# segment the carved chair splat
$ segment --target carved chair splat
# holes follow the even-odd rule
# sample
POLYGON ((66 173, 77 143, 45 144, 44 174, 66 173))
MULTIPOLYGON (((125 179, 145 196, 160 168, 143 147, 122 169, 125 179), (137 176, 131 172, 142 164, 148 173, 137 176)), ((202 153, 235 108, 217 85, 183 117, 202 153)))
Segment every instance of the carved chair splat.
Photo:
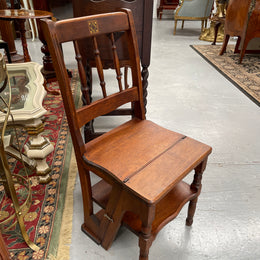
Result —
POLYGON ((41 20, 41 25, 52 56, 64 103, 76 156, 82 191, 84 215, 82 230, 96 242, 106 249, 110 247, 121 225, 125 225, 139 237, 139 244, 140 250, 139 259, 148 260, 149 249, 158 232, 169 222, 176 217, 185 203, 190 202, 186 224, 191 226, 196 207, 197 199, 201 190, 201 178, 206 166, 208 156, 211 152, 211 147, 178 133, 165 129, 150 121, 145 119, 145 115, 139 53, 132 13, 128 10, 123 10, 119 12, 89 16, 54 22, 50 20, 41 20), (67 42, 74 41, 75 51, 82 85, 88 97, 88 89, 77 41, 86 38, 91 38, 93 43, 92 50, 95 56, 97 70, 103 95, 100 99, 93 101, 89 100, 89 104, 78 109, 75 108, 69 80, 66 71, 61 44, 67 42), (104 134, 86 143, 82 139, 81 128, 87 123, 99 116, 107 114, 126 103, 130 103, 133 114, 132 119, 104 134), (102 53, 99 49, 98 39, 100 35, 105 35, 109 40, 111 60, 115 63, 111 66, 115 71, 116 92, 110 94, 110 81, 105 82, 103 67, 102 53), (128 59, 124 61, 124 66, 128 67, 131 74, 131 84, 123 88, 119 61, 117 53, 117 43, 114 38, 118 32, 124 32, 124 34, 128 59), (194 182, 190 185, 181 180, 193 170, 195 170, 194 182), (101 181, 92 186, 90 171, 100 177, 101 181), (97 203, 102 209, 97 212, 93 212, 93 203, 97 203))

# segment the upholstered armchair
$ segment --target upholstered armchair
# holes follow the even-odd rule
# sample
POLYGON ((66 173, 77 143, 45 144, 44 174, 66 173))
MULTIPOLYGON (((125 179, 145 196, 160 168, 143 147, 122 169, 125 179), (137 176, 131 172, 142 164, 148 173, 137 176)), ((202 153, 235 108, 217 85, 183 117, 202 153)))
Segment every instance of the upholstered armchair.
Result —
POLYGON ((203 30, 206 25, 207 20, 210 16, 214 1, 215 0, 182 0, 182 2, 180 6, 176 9, 176 11, 174 19, 175 21, 174 34, 175 36, 177 25, 178 20, 182 21, 182 28, 183 30, 185 20, 197 20, 202 21, 201 31, 203 30))

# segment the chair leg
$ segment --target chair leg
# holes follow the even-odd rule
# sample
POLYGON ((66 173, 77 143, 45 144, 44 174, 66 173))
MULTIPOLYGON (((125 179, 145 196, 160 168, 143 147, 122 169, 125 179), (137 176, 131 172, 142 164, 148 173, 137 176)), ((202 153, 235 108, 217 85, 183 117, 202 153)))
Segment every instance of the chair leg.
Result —
POLYGON ((241 63, 245 54, 246 49, 248 44, 251 39, 252 38, 245 38, 247 39, 242 39, 243 44, 242 45, 240 53, 239 64, 241 63))
POLYGON ((81 227, 82 231, 86 234, 93 240, 97 243, 100 244, 101 240, 98 236, 99 225, 98 221, 96 217, 93 213, 93 208, 92 193, 90 176, 88 171, 78 164, 79 165, 78 167, 80 180, 82 192, 83 204, 84 218, 84 222, 81 227))
POLYGON ((184 26, 184 20, 182 20, 182 27, 181 27, 183 30, 184 26))
POLYGON ((142 226, 141 231, 139 237, 139 247, 140 249, 139 260, 148 260, 149 250, 151 246, 153 241, 153 237, 151 233, 152 229, 152 223, 154 219, 155 215, 155 206, 147 206, 143 212, 142 213, 141 220, 142 218, 142 226))
POLYGON ((139 243, 140 251, 139 260, 148 260, 149 252, 149 250, 152 244, 152 240, 151 237, 147 238, 145 237, 147 236, 141 235, 139 237, 139 243))
POLYGON ((177 20, 175 20, 174 32, 173 33, 175 36, 176 32, 177 24, 177 20))
POLYGON ((190 201, 188 209, 188 215, 186 219, 186 224, 187 226, 191 226, 193 222, 193 218, 196 210, 196 206, 198 198, 196 196, 196 198, 190 201))
POLYGON ((190 201, 188 209, 188 215, 186 219, 186 224, 187 226, 191 226, 193 222, 193 218, 196 210, 196 206, 199 194, 200 193, 202 176, 203 173, 206 168, 207 162, 207 158, 199 164, 195 169, 195 173, 193 181, 191 185, 191 189, 195 190, 198 194, 197 197, 196 197, 190 201))
POLYGON ((230 36, 231 35, 225 35, 222 47, 220 52, 219 55, 223 55, 224 53, 225 51, 226 53, 226 49, 230 36))

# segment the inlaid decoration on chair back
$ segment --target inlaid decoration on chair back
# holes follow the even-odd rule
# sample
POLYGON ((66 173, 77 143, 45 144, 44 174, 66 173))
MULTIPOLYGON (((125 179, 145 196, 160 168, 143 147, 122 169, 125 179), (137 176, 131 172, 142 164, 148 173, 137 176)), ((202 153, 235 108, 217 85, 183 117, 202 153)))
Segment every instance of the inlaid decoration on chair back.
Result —
POLYGON ((65 109, 67 115, 74 144, 80 143, 81 148, 84 144, 80 134, 80 128, 95 118, 102 115, 108 114, 126 103, 130 103, 133 110, 134 116, 141 119, 145 119, 143 104, 142 86, 140 68, 140 61, 138 53, 138 48, 133 19, 131 11, 127 10, 108 14, 102 14, 69 19, 55 22, 46 19, 41 21, 43 30, 53 61, 64 103, 65 109), (84 96, 87 101, 87 105, 78 109, 75 108, 70 85, 70 81, 67 75, 62 48, 62 43, 73 42, 80 78, 84 96), (87 51, 93 53, 94 60, 101 89, 102 98, 91 102, 86 77, 78 42, 87 38, 91 44, 91 49, 89 45, 87 51), (113 94, 110 90, 115 89, 107 83, 104 75, 103 68, 104 61, 103 56, 108 57, 108 54, 113 63, 110 67, 114 68, 117 87, 113 94), (123 34, 127 39, 125 49, 128 53, 129 60, 119 60, 117 49, 117 36, 123 34), (130 68, 131 74, 131 86, 122 82, 122 74, 121 72, 122 62, 124 67, 130 68), (99 46, 100 37, 106 37, 109 48, 106 48, 106 54, 99 46))

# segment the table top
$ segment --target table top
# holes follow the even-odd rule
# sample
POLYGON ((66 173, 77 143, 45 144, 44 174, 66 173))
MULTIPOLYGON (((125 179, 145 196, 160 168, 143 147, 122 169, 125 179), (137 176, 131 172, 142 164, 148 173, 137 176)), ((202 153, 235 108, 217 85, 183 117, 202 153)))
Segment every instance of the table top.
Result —
MULTIPOLYGON (((46 92, 43 86, 44 80, 41 71, 42 66, 40 64, 33 62, 25 62, 27 63, 22 63, 6 64, 9 77, 9 81, 11 86, 11 93, 8 84, 5 88, 0 94, 7 104, 11 94, 11 110, 15 121, 23 121, 32 119, 39 118, 44 115, 47 111, 42 107, 42 103, 45 96, 46 92)), ((2 100, 0 100, 0 108, 6 109, 6 106, 2 100)), ((0 122, 3 122, 5 115, 0 111, 0 122)), ((4 83, 0 82, 0 87, 4 83)), ((10 119, 7 121, 11 121, 11 117, 10 119)))
POLYGON ((39 10, 33 10, 15 9, 2 9, 4 10, 0 10, 0 19, 20 19, 39 18, 49 18, 53 16, 54 15, 50 12, 39 10))

